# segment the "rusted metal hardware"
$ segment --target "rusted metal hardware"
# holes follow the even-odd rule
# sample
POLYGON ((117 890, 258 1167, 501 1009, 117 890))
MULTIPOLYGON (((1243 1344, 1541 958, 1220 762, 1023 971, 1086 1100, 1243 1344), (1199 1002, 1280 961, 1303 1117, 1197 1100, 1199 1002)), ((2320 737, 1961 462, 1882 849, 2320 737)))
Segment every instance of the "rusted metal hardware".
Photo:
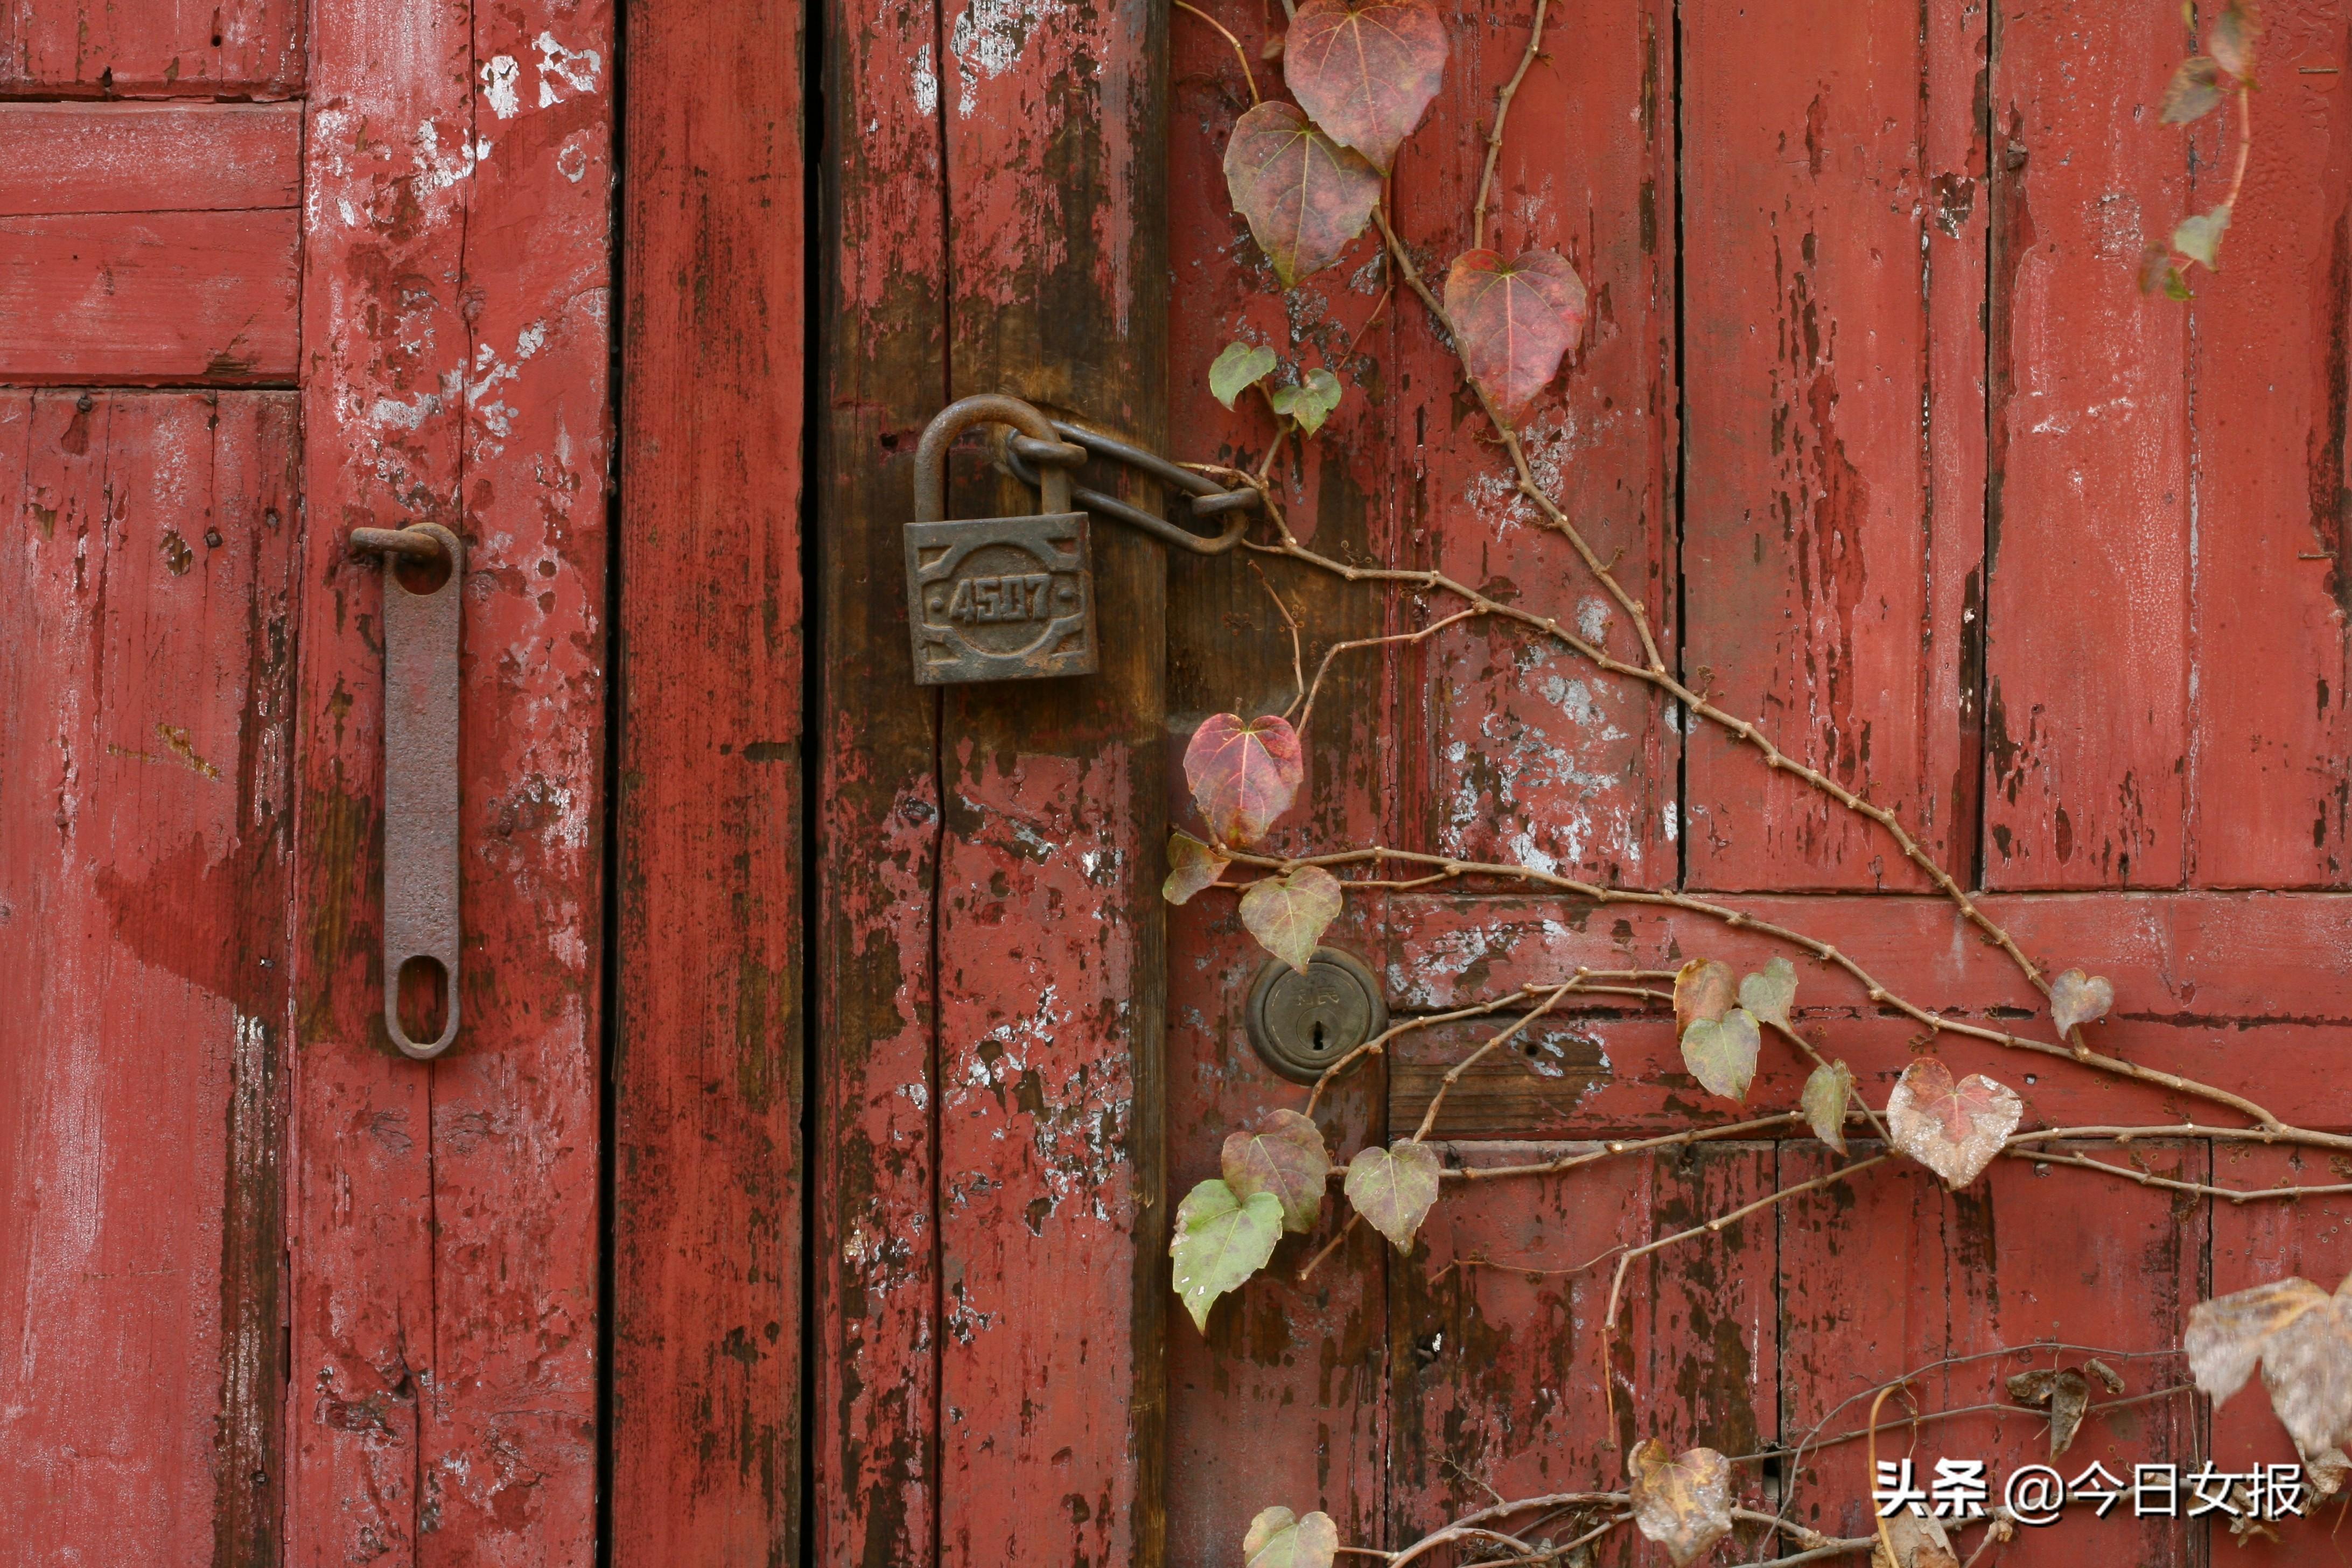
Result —
MULTIPOLYGON (((1120 439, 1057 419, 1052 425, 1060 440, 1146 473, 1185 498, 1196 519, 1225 519, 1221 533, 1204 536, 1093 489, 1073 488, 1072 500, 1086 510, 1120 521, 1170 544, 1202 555, 1224 554, 1239 545, 1250 517, 1263 500, 1257 491, 1245 487, 1229 491, 1205 477, 1120 439)), ((1071 460, 1048 450, 1068 451, 1068 446, 1035 440, 1019 433, 1007 433, 1001 456, 1008 470, 1026 483, 1039 483, 1038 466, 1071 460)))
POLYGON ((357 529, 350 536, 350 549, 422 562, 446 561, 446 575, 431 592, 414 593, 389 564, 383 574, 384 721, 383 1019, 394 1044, 411 1058, 430 1059, 449 1048, 459 1026, 459 668, 463 546, 450 530, 426 522, 399 530, 357 529), (445 1023, 436 1039, 421 1045, 408 1038, 399 1015, 402 973, 411 964, 438 964, 446 1003, 445 1023))
POLYGON ((916 458, 915 518, 904 530, 916 681, 925 685, 1091 674, 1097 668, 1087 513, 1074 510, 1066 464, 1083 460, 1084 453, 1054 441, 1055 426, 1039 410, 1015 397, 992 394, 967 397, 948 406, 926 426, 916 458), (992 422, 1010 426, 1050 449, 1056 460, 1038 479, 1044 510, 1037 515, 966 520, 946 519, 947 455, 957 437, 974 425, 992 422))

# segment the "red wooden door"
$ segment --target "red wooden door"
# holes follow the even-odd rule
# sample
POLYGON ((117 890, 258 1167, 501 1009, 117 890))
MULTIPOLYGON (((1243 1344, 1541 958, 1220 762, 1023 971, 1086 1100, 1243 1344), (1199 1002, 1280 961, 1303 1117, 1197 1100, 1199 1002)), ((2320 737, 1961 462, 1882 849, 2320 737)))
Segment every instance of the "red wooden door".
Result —
MULTIPOLYGON (((1220 159, 1250 92, 1228 41, 1181 13, 1166 46, 1165 212, 1135 49, 1158 50, 1157 24, 1118 5, 1026 9, 852 5, 830 36, 829 440, 818 612, 825 652, 818 990, 814 1555, 830 1563, 1037 1554, 1230 1563, 1260 1508, 1328 1509, 1349 1544, 1392 1549, 1501 1494, 1618 1489, 1640 1437, 1735 1454, 1740 1496, 1841 1537, 1869 1531, 1869 1473, 1856 1443, 1792 1456, 1801 1436, 1860 1425, 1848 1396, 1911 1373, 1922 1410, 1997 1401, 2011 1371, 2103 1352, 2140 1402, 2091 1419, 2063 1466, 2290 1457, 2257 1395, 2205 1416, 2175 1355, 2191 1303, 2281 1274, 2341 1278, 2343 1199, 2247 1205, 2021 1158, 1957 1195, 1893 1161, 1631 1268, 1613 1364, 1601 1343, 1613 1256, 1826 1170, 1822 1145, 1766 1131, 1509 1184, 1452 1184, 1410 1256, 1352 1230, 1337 1203, 1196 1331, 1135 1265, 1164 1254, 1167 1204, 1217 1169, 1224 1136, 1306 1099, 1249 1050, 1242 1005, 1265 954, 1213 896, 1169 915, 1163 971, 1150 970, 1157 815, 1183 795, 1178 742, 1206 714, 1281 712, 1296 689, 1291 640, 1247 561, 1120 563, 1103 591, 1106 650, 1148 644, 1164 682, 917 692, 905 679, 897 542, 916 432, 950 395, 1000 387, 1200 460, 1255 465, 1274 426, 1209 399, 1207 367, 1236 338, 1347 380, 1332 425, 1275 469, 1293 527, 1335 559, 1439 571, 1633 658, 1628 618, 1509 483, 1452 357, 1370 236, 1286 292, 1231 210, 1220 159)), ((2247 1094, 2324 1131, 2352 1122, 2334 1079, 2346 966, 2344 505, 2347 21, 2333 0, 2270 6, 2257 141, 2225 270, 2180 306, 2134 290, 2141 243, 2220 195, 2218 121, 2184 138, 2155 109, 2189 36, 2128 5, 2083 2, 1845 15, 1776 4, 1556 7, 1503 143, 1490 244, 1558 247, 1592 287, 1593 317, 1563 384, 1528 426, 1540 478, 1643 605, 1672 669, 1792 755, 1891 811, 2045 973, 2079 965, 2116 984, 2101 1050, 2247 1094)), ((1308 738, 1307 788, 1278 853, 1382 845, 1718 900, 1834 944, 1922 1009, 2000 1029, 2047 1006, 1886 836, 1640 685, 1483 621, 1338 666, 1308 738)), ((1776 947, 1685 910, 1605 906, 1489 882, 1356 895, 1327 940, 1363 956, 1407 1017, 1591 969, 1667 970, 1699 955, 1754 967, 1776 947)), ((1601 1005, 1549 1017, 1455 1088, 1434 1131, 1451 1165, 1517 1164, 1738 1115, 1699 1092, 1658 1014, 1601 1005)), ((1386 189, 1402 240, 1433 278, 1465 247, 1495 96, 1522 63, 1534 7, 1452 6, 1442 90, 1386 189)), ((1336 1155, 1406 1134, 1486 1028, 1470 1022, 1410 1035, 1327 1097, 1318 1114, 1336 1155)), ((2015 1087, 2033 1124, 2176 1124, 2200 1101, 1948 1036, 1941 1055, 2015 1087)), ((1800 1024, 1882 1104, 1922 1030, 1843 975, 1801 964, 1800 1024)), ((1447 603, 1265 563, 1318 648, 1426 625, 1447 603)), ((2150 1138, 2073 1152, 2237 1190, 2327 1180, 2325 1159, 2224 1142, 2150 1138)), ((2207 1524, 2073 1519, 2011 1547, 2002 1561, 2205 1561, 2207 1524)), ((2038 1424, 1982 1415, 1926 1426, 1899 1451, 2013 1467, 2047 1455, 2038 1424)), ((1271 6, 1213 9, 1272 91, 1271 6)), ((1748 1115, 1793 1108, 1808 1063, 1768 1048, 1748 1115)), ((2312 1526, 2265 1553, 2313 1562, 2312 1526)))
POLYGON ((0 23, 0 965, 21 991, 0 1030, 1 1331, 8 1346, 0 1434, 0 1530, 11 1562, 587 1563, 593 1550, 597 1435, 598 1009, 612 15, 598 4, 510 8, 255 0, 206 7, 36 0, 0 23), (438 521, 465 538, 460 802, 463 1029, 453 1054, 427 1066, 394 1052, 381 1020, 382 567, 347 551, 352 528, 438 521))

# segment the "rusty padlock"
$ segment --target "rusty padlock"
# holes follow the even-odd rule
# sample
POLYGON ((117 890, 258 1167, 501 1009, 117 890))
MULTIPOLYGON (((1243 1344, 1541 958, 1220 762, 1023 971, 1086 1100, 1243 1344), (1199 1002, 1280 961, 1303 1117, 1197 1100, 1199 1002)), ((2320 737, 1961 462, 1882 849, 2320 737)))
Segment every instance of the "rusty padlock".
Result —
MULTIPOLYGON (((1052 423, 1034 406, 1008 395, 979 395, 949 405, 923 431, 916 458, 915 518, 904 530, 916 681, 926 685, 1092 674, 1097 668, 1087 513, 1071 510, 1071 479, 1065 467, 1044 465, 1042 475, 1043 511, 1037 515, 958 520, 946 519, 947 453, 960 434, 979 423, 1004 423, 1040 441, 1059 443, 1052 423)), ((1083 458, 1083 449, 1068 447, 1072 462, 1083 458)))

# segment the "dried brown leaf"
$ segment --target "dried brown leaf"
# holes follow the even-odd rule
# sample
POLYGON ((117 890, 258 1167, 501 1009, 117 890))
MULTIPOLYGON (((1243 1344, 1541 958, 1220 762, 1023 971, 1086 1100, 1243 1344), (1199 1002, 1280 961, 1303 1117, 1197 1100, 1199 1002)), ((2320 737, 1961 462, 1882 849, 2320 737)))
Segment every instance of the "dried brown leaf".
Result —
POLYGON ((1722 1453, 1700 1447, 1675 1456, 1654 1437, 1638 1444, 1630 1457, 1630 1499, 1638 1530, 1645 1538, 1664 1547, 1677 1568, 1699 1559, 1731 1531, 1730 1464, 1722 1453))
POLYGON ((2101 1359, 2095 1357, 2086 1361, 2084 1370, 2097 1380, 2111 1394, 2122 1394, 2126 1390, 2126 1384, 2121 1374, 2101 1359))
POLYGON ((1418 124, 1439 89, 1450 46, 1435 0, 1304 0, 1291 20, 1284 48, 1284 80, 1318 125, 1337 142, 1359 152, 1381 171, 1389 169, 1400 144, 1418 124))
MULTIPOLYGON (((1929 1515, 1914 1514, 1906 1510, 1885 1520, 1886 1542, 1894 1547, 1895 1561, 1890 1568, 1960 1568, 1956 1551, 1941 1521, 1929 1515)), ((1874 1545, 1872 1554, 1873 1568, 1889 1568, 1885 1546, 1874 1545)))
POLYGON ((2251 0, 2231 0, 2217 19, 2209 40, 2210 54, 2223 71, 2242 79, 2252 79, 2255 43, 2262 31, 2258 10, 2251 0))
POLYGON ((2105 976, 2089 976, 2078 967, 2061 973, 2051 983, 2050 1000, 2053 1025, 2063 1039, 2077 1026, 2096 1021, 2107 1016, 2114 1003, 2114 988, 2105 976))
POLYGON ((2040 1369, 2011 1376, 2006 1384, 2012 1398, 2024 1405, 2050 1411, 2051 1418, 2050 1455, 2053 1459, 2070 1449, 2088 1406, 2089 1384, 2082 1372, 2071 1369, 2040 1369))
POLYGON ((2233 1292, 2194 1306, 2189 1314, 2183 1344, 2196 1384, 2217 1405, 2231 1397, 2253 1373, 2271 1335, 2330 1300, 2326 1292, 2315 1283, 2298 1278, 2288 1278, 2233 1292))
POLYGON ((2012 1090, 1986 1076, 1972 1074, 1956 1082, 1942 1061, 1931 1057, 1918 1059, 1902 1074, 1889 1098, 1886 1115, 1897 1148, 1933 1171, 1955 1192, 1970 1184, 1998 1153, 2023 1114, 2022 1103, 2012 1090))
POLYGON ((1738 1001, 1734 973, 1728 965, 1717 961, 1691 960, 1680 968, 1674 987, 1674 1007, 1678 1038, 1695 1019, 1719 1020, 1738 1001))

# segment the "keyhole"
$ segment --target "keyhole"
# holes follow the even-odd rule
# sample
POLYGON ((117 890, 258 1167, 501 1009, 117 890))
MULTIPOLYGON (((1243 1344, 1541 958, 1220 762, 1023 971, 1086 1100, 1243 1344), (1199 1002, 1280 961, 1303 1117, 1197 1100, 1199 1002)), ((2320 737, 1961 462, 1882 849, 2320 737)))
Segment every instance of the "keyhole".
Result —
POLYGON ((1319 1018, 1314 1022, 1312 1028, 1312 1049, 1318 1055, 1328 1051, 1328 1047, 1325 1023, 1319 1018))

